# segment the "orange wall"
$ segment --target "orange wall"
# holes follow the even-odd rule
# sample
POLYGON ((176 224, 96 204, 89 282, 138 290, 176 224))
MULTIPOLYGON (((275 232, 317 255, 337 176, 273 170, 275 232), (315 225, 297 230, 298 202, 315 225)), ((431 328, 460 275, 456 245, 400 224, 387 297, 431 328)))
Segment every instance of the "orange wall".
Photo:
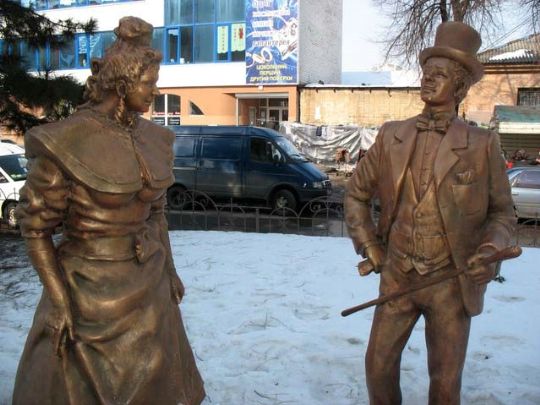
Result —
MULTIPOLYGON (((275 93, 287 93, 289 101, 289 121, 297 121, 298 117, 297 106, 297 90, 296 86, 264 86, 262 90, 257 87, 225 87, 203 87, 181 88, 160 88, 161 94, 172 94, 181 96, 181 124, 186 125, 236 125, 236 93, 252 93, 255 95, 261 95, 275 93), (190 100, 194 103, 203 111, 204 115, 190 115, 190 100)), ((240 110, 240 124, 248 124, 248 107, 254 103, 247 100, 241 99, 239 104, 240 110)))
POLYGON ((463 108, 467 119, 481 123, 488 124, 492 116, 495 105, 508 105, 513 106, 517 105, 518 88, 523 88, 540 87, 540 66, 535 67, 527 66, 519 67, 521 66, 515 66, 502 67, 489 69, 487 67, 484 77, 476 84, 471 88, 463 104, 463 108))

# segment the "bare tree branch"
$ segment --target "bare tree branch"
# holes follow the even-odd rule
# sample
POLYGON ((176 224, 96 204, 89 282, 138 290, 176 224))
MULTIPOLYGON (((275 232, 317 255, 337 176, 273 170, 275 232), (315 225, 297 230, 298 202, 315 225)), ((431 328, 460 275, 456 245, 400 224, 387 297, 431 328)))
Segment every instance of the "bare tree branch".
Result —
MULTIPOLYGON (((489 37, 495 34, 500 37, 501 33, 499 28, 502 21, 501 5, 508 0, 374 0, 375 4, 379 5, 392 21, 382 41, 385 45, 385 60, 396 59, 406 67, 412 67, 417 61, 417 57, 420 51, 432 43, 436 28, 441 23, 449 20, 464 22, 472 26, 489 37)), ((540 0, 519 0, 519 5, 528 11, 527 19, 534 32, 538 32, 540 28, 540 0)))

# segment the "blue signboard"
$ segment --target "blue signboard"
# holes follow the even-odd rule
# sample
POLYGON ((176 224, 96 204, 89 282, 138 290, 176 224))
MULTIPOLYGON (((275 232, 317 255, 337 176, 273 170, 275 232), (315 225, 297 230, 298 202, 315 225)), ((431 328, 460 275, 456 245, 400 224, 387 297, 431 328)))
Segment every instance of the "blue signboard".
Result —
POLYGON ((298 0, 246 0, 246 84, 256 85, 298 83, 297 71, 298 49, 298 0))

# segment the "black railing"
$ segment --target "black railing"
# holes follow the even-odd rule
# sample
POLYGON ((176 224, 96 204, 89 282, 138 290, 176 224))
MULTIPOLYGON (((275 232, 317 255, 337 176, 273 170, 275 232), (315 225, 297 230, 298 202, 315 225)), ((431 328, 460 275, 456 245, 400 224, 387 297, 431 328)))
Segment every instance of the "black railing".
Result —
MULTIPOLYGON (((174 230, 208 230, 268 233, 281 233, 323 236, 334 236, 343 237, 347 236, 342 197, 330 196, 316 198, 306 203, 297 211, 286 207, 273 209, 263 205, 249 204, 243 205, 233 200, 221 201, 215 200, 205 193, 197 191, 186 191, 174 205, 182 209, 168 210, 169 229, 174 230)), ((514 244, 525 247, 540 247, 540 217, 519 221, 514 237, 514 244)), ((0 231, 16 230, 9 213, 4 210, 0 224, 0 231)), ((7 199, 14 202, 18 201, 18 194, 15 189, 10 195, 4 195, 0 189, 0 207, 7 208, 3 202, 7 199)), ((378 209, 372 209, 372 215, 376 223, 378 217, 378 209)))
POLYGON ((318 197, 304 204, 298 211, 286 207, 273 209, 266 206, 253 204, 241 205, 233 200, 223 201, 216 201, 206 194, 198 191, 185 191, 180 202, 175 200, 175 206, 182 208, 168 211, 169 229, 216 230, 228 230, 264 233, 289 233, 328 236, 347 236, 343 214, 343 202, 335 200, 331 197, 318 197))
MULTIPOLYGON (((265 233, 287 233, 322 236, 347 236, 347 232, 344 217, 343 202, 341 197, 319 197, 306 203, 297 211, 287 208, 281 208, 273 209, 263 205, 242 205, 232 200, 222 201, 216 201, 203 192, 193 191, 186 191, 183 195, 180 203, 175 202, 175 206, 181 206, 181 210, 168 210, 169 226, 171 230, 212 230, 235 231, 265 233)), ((513 243, 526 247, 540 247, 540 217, 520 221, 517 225, 513 243)), ((372 209, 372 213, 375 223, 378 218, 378 209, 372 209)))

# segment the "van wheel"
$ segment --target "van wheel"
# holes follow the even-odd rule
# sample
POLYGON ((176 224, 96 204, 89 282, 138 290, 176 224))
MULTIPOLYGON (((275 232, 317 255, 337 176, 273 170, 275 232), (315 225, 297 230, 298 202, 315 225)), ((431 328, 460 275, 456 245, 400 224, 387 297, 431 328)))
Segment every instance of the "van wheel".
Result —
POLYGON ((186 188, 182 186, 177 185, 169 188, 167 192, 167 203, 170 209, 175 210, 182 210, 186 203, 186 188))
POLYGON ((3 215, 5 220, 10 228, 15 228, 18 226, 18 222, 15 213, 15 212, 17 204, 18 203, 12 202, 6 204, 3 215))
POLYGON ((280 189, 274 193, 272 200, 272 206, 273 210, 287 208, 296 211, 297 205, 298 203, 296 198, 293 193, 288 190, 284 189, 280 189))

